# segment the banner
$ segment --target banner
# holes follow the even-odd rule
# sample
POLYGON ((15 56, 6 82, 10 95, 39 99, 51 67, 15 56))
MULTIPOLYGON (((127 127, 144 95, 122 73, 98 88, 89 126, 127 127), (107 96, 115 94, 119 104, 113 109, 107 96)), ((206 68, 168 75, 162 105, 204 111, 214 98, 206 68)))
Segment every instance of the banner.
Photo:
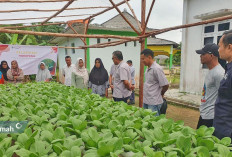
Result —
POLYGON ((55 75, 56 70, 57 60, 58 47, 44 46, 35 46, 17 45, 0 45, 0 61, 4 61, 3 60, 7 61, 8 64, 11 68, 11 61, 15 60, 18 62, 19 66, 23 71, 25 76, 26 75, 37 74, 39 67, 40 62, 44 62, 52 75, 55 75))

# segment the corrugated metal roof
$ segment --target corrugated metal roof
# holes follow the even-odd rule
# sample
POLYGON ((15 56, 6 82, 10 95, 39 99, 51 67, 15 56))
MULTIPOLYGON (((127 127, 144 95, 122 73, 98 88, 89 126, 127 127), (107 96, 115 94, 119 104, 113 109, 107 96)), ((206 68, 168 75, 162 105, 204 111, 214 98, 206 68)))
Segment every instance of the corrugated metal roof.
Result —
POLYGON ((147 37, 147 45, 151 45, 149 46, 156 45, 174 45, 174 47, 177 47, 179 45, 177 43, 169 40, 158 38, 153 37, 149 37, 148 39, 147 37))

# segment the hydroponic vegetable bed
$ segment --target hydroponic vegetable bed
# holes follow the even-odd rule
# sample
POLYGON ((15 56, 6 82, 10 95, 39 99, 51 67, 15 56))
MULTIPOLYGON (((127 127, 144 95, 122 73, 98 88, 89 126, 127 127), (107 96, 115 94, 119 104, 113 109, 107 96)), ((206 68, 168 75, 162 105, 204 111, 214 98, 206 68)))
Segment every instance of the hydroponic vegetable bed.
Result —
POLYGON ((170 157, 228 157, 232 156, 229 147, 231 142, 230 138, 218 139, 212 135, 214 128, 201 127, 197 131, 189 127, 183 126, 183 122, 175 122, 171 119, 167 119, 163 116, 155 117, 151 111, 142 109, 122 103, 117 103, 94 94, 71 87, 67 87, 57 83, 30 83, 23 84, 0 86, 0 121, 28 121, 28 125, 24 132, 19 134, 0 134, 0 156, 10 157, 10 156, 35 157, 54 157, 58 156, 69 157, 76 157, 80 156, 89 157, 98 157, 113 156, 111 157, 125 156, 144 157, 142 156, 155 157, 161 157, 165 156, 170 157))

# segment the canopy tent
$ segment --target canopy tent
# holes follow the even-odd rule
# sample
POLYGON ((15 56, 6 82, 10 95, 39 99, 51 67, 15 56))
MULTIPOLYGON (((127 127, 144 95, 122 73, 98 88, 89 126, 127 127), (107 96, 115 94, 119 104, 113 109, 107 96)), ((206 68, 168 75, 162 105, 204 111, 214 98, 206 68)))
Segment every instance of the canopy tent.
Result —
MULTIPOLYGON (((128 1, 130 0, 0 0, 0 32, 3 33, 26 34, 37 35, 51 36, 66 37, 81 38, 85 46, 77 47, 71 47, 69 48, 83 49, 88 50, 86 49, 92 47, 96 48, 119 45, 129 41, 140 41, 141 45, 141 50, 145 49, 145 38, 150 36, 159 34, 173 30, 195 26, 214 22, 221 21, 232 18, 232 15, 216 18, 195 23, 191 24, 183 25, 172 27, 156 30, 150 32, 146 32, 146 27, 152 10, 155 2, 155 0, 153 0, 149 7, 149 11, 146 17, 146 0, 141 0, 141 23, 140 23, 128 1), (104 13, 115 8, 118 12, 128 24, 134 32, 136 32, 138 36, 132 37, 127 37, 116 35, 87 35, 87 31, 89 22, 95 17, 104 13), (34 27, 42 25, 58 25, 61 24, 67 24, 76 33, 74 34, 53 33, 47 32, 37 32, 22 30, 14 30, 26 27, 34 27), (118 7, 123 4, 128 6, 128 7, 137 21, 138 28, 134 27, 122 13, 118 7), (120 39, 117 41, 104 43, 100 43, 95 45, 86 45, 86 38, 113 38, 120 39), (80 23, 84 24, 85 28, 83 34, 79 34, 71 26, 75 23, 80 23), (6 24, 10 24, 14 26, 2 26, 6 24), (22 26, 18 26, 15 24, 27 24, 22 26), (29 25, 33 23, 38 23, 40 24, 29 25), (54 23, 48 23, 50 22, 56 22, 54 23)), ((140 67, 139 102, 139 106, 142 107, 143 97, 143 88, 144 66, 140 60, 140 67)))
MULTIPOLYGON (((0 24, 28 24, 35 23, 58 22, 65 22, 73 20, 83 19, 87 19, 92 18, 93 15, 105 10, 106 9, 112 7, 110 2, 105 0, 69 0, 71 1, 65 0, 31 0, 23 1, 17 0, 13 1, 9 0, 7 1, 0 1, 0 24), (10 1, 12 3, 6 3, 10 1)), ((115 0, 115 3, 119 3, 120 0, 115 0)))

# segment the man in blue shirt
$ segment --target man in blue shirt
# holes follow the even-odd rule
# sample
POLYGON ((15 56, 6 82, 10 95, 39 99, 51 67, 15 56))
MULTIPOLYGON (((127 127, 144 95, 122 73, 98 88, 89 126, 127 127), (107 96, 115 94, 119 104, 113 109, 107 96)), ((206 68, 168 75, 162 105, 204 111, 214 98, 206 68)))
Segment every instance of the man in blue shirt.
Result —
POLYGON ((215 105, 215 116, 214 120, 213 125, 215 129, 214 135, 220 139, 224 137, 232 137, 232 30, 224 32, 224 33, 220 40, 219 44, 219 52, 220 58, 225 60, 228 62, 225 68, 225 73, 224 77, 220 83, 220 86, 218 92, 218 96, 215 105))

